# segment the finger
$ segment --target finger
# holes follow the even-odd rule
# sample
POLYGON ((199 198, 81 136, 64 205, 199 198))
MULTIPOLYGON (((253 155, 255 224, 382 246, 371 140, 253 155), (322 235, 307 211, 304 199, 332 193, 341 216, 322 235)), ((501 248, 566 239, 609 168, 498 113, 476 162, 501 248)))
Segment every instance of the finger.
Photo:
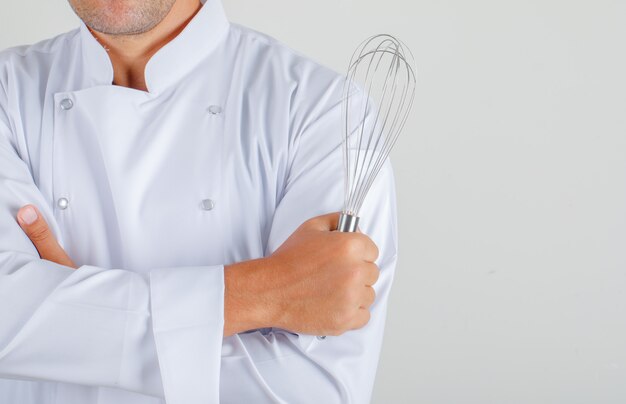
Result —
POLYGON ((332 231, 336 230, 338 226, 340 213, 338 212, 318 216, 310 219, 306 222, 307 227, 314 230, 323 231, 332 231))
POLYGON ((76 266, 60 245, 50 230, 48 225, 40 211, 33 205, 24 205, 18 212, 17 219, 21 227, 32 242, 37 250, 41 258, 60 264, 76 268, 76 266))
POLYGON ((372 263, 375 262, 379 255, 379 250, 377 246, 370 237, 365 234, 361 233, 351 233, 356 237, 360 239, 362 251, 362 255, 361 257, 364 261, 372 263))
POLYGON ((371 287, 367 286, 369 287, 365 287, 363 294, 362 303, 360 307, 360 309, 369 309, 370 306, 375 302, 376 294, 375 290, 371 287))
POLYGON ((354 318, 354 322, 350 328, 353 329, 358 329, 363 327, 369 322, 371 318, 371 314, 369 310, 368 309, 360 308, 354 318))
POLYGON ((363 279, 366 286, 372 286, 378 281, 380 274, 380 269, 375 263, 369 263, 364 266, 363 272, 362 270, 363 275, 363 279))

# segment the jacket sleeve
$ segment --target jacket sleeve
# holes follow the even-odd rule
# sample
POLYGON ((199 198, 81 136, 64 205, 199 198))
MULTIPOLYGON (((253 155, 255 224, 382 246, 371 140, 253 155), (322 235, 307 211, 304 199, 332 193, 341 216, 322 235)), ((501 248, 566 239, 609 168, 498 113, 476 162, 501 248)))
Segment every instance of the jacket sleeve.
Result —
POLYGON ((93 386, 114 387, 159 397, 170 394, 176 397, 167 403, 217 402, 220 356, 223 333, 223 266, 156 268, 145 276, 126 270, 83 265, 76 270, 39 258, 39 254, 16 220, 17 209, 28 203, 37 205, 52 229, 58 229, 58 224, 50 207, 34 182, 27 165, 18 154, 8 115, 0 96, 0 378, 65 382, 93 386), (201 387, 193 390, 194 399, 187 399, 189 385, 201 387), (181 368, 186 369, 191 377, 181 377, 181 368), (197 374, 203 377, 201 385, 193 377, 197 374))
MULTIPOLYGON (((222 354, 221 385, 221 403, 257 402, 300 403, 365 403, 370 401, 383 335, 388 299, 397 259, 396 214, 395 188, 391 164, 387 161, 373 185, 362 210, 360 229, 374 240, 380 252, 377 262, 380 270, 380 278, 374 286, 378 296, 371 309, 371 320, 364 328, 320 339, 312 335, 299 335, 282 329, 260 330, 225 338, 222 354)), ((267 249, 268 254, 275 250, 302 222, 314 216, 341 210, 344 198, 343 159, 341 140, 341 103, 331 101, 339 98, 336 86, 321 97, 319 112, 303 119, 296 129, 298 140, 283 196, 275 212, 267 249)), ((367 117, 370 121, 374 114, 372 109, 367 117)))

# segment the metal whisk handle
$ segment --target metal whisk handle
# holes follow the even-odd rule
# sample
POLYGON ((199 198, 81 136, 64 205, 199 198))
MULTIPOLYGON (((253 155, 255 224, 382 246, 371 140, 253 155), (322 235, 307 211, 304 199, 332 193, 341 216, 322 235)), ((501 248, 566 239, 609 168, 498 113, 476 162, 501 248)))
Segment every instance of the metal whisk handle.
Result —
POLYGON ((341 213, 338 224, 337 231, 342 232, 356 232, 358 228, 359 217, 345 213, 341 213))

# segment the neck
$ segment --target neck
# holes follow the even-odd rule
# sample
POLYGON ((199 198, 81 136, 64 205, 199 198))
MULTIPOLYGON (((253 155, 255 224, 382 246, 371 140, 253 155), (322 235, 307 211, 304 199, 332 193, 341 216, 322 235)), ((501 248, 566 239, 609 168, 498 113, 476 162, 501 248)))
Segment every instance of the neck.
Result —
POLYGON ((111 60, 114 72, 114 79, 113 84, 140 90, 147 91, 145 80, 145 67, 152 56, 161 48, 179 34, 202 7, 200 0, 178 0, 164 19, 151 30, 141 34, 133 35, 113 35, 105 34, 89 29, 94 36, 106 50, 111 60))

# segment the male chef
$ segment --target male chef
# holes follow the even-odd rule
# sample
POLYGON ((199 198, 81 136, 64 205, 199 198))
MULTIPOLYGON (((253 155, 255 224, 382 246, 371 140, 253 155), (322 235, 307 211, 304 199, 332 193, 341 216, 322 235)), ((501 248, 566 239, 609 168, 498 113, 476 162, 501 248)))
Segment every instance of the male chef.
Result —
POLYGON ((342 75, 309 59, 271 37, 227 20, 220 0, 68 0, 81 22, 78 28, 32 45, 0 51, 0 404, 367 403, 370 399, 382 340, 388 296, 397 259, 395 190, 391 168, 387 162, 363 207, 360 233, 334 232, 343 200, 341 104, 342 75))

